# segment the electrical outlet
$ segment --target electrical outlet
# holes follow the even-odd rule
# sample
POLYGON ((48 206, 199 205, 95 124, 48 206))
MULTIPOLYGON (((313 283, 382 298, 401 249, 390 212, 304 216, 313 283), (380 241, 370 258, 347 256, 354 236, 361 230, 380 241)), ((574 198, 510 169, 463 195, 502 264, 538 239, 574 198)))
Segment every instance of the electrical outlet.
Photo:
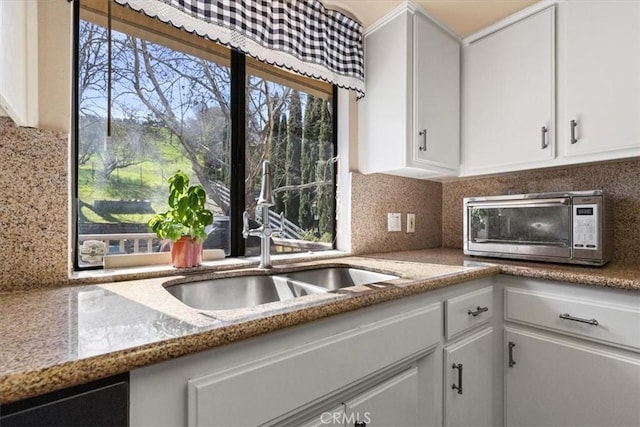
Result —
POLYGON ((402 230, 401 223, 401 214, 399 213, 388 213, 388 232, 400 231, 402 230))
POLYGON ((408 213, 407 216, 407 222, 406 220, 407 228, 407 233, 414 233, 415 231, 415 214, 411 213, 408 213))

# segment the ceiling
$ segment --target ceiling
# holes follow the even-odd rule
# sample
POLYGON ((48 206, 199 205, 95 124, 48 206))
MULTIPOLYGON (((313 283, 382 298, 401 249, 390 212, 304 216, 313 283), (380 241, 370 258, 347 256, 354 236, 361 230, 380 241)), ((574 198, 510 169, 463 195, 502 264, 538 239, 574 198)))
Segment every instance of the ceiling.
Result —
MULTIPOLYGON (((536 2, 538 0, 415 0, 413 1, 425 9, 430 15, 462 37, 465 37, 502 19, 536 2)), ((366 28, 402 2, 402 0, 322 0, 326 7, 339 10, 357 19, 366 28)))

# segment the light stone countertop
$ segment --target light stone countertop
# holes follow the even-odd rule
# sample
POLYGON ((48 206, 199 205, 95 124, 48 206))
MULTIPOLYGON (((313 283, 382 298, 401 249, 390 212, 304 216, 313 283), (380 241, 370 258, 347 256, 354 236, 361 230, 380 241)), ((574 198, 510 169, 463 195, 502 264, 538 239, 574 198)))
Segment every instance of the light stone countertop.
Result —
POLYGON ((265 270, 247 268, 185 276, 176 276, 40 290, 1 293, 0 301, 0 403, 6 403, 79 384, 273 331, 384 302, 500 273, 630 289, 640 290, 640 275, 636 267, 611 266, 600 269, 542 265, 538 263, 506 263, 465 258, 459 250, 434 249, 311 261, 277 266, 270 272, 274 274, 320 266, 354 266, 399 276, 399 278, 372 285, 345 288, 334 293, 304 296, 296 299, 266 304, 255 308, 209 312, 188 307, 177 300, 164 289, 163 284, 183 280, 221 278, 250 274, 266 274, 265 270))

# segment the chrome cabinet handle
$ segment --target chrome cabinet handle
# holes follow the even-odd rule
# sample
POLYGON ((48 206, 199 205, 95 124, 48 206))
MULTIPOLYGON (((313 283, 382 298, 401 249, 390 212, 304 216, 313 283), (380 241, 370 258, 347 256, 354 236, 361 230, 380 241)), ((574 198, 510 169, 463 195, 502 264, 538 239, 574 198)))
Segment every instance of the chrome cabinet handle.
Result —
POLYGON ((477 317, 480 314, 488 311, 490 309, 487 307, 483 307, 477 306, 476 311, 468 310, 467 314, 473 316, 473 317, 477 317))
POLYGON ((571 144, 574 144, 578 142, 578 140, 576 137, 576 132, 577 122, 576 120, 572 120, 570 121, 571 135, 571 141, 570 139, 571 144))
POLYGON ((423 139, 422 144, 419 148, 420 151, 427 151, 427 129, 422 129, 424 130, 419 131, 419 136, 422 136, 423 139))
POLYGON ((547 140, 547 136, 548 130, 546 126, 542 126, 541 129, 541 149, 546 149, 548 146, 547 140))
POLYGON ((508 365, 511 369, 516 363, 515 360, 513 358, 513 349, 516 345, 515 343, 510 341, 508 344, 508 348, 509 354, 508 353, 509 360, 508 365))
POLYGON ((454 384, 453 383, 451 387, 453 390, 457 390, 458 395, 459 394, 463 394, 462 381, 462 377, 463 365, 461 364, 455 364, 455 362, 452 366, 452 369, 458 369, 458 385, 454 384))
POLYGON ((594 326, 598 326, 599 322, 594 318, 590 319, 586 319, 572 316, 568 313, 564 313, 559 315, 560 320, 561 319, 568 320, 589 324, 594 326))

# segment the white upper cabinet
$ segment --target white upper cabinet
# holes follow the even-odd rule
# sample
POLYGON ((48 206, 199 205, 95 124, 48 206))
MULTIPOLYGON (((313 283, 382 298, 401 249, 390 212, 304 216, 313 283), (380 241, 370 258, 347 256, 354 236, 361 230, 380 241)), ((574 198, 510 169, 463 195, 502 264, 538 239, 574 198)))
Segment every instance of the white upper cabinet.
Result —
POLYGON ((44 1, 28 0, 0 0, 0 106, 17 125, 67 132, 71 129, 71 106, 72 54, 73 4, 65 0, 50 0, 44 1))
POLYGON ((463 108, 462 175, 468 176, 609 160, 640 156, 640 1, 614 0, 560 0, 537 4, 465 40, 463 71, 463 108))
POLYGON ((365 33, 366 96, 358 102, 359 130, 359 170, 364 173, 383 172, 407 177, 424 178, 449 175, 457 177, 459 164, 460 41, 426 16, 411 1, 396 9, 378 24, 365 33))
POLYGON ((640 1, 599 0, 595 1, 565 1, 558 4, 558 73, 559 79, 558 132, 561 153, 569 163, 640 155, 640 1))
POLYGON ((414 64, 413 68, 414 80, 414 132, 411 139, 412 163, 428 169, 433 167, 458 171, 459 163, 459 153, 460 137, 459 133, 460 111, 460 43, 420 13, 415 13, 414 18, 414 64))
POLYGON ((29 1, 21 0, 0 0, 0 106, 17 125, 22 126, 69 132, 71 123, 72 73, 72 4, 66 0, 29 1))
POLYGON ((0 2, 0 105, 13 120, 20 126, 36 126, 38 119, 38 78, 37 74, 38 58, 37 2, 27 1, 6 0, 0 2))
POLYGON ((463 132, 462 147, 463 175, 470 175, 530 168, 547 163, 555 157, 554 130, 554 88, 555 84, 554 45, 555 8, 551 7, 474 41, 464 47, 463 94, 463 132))

